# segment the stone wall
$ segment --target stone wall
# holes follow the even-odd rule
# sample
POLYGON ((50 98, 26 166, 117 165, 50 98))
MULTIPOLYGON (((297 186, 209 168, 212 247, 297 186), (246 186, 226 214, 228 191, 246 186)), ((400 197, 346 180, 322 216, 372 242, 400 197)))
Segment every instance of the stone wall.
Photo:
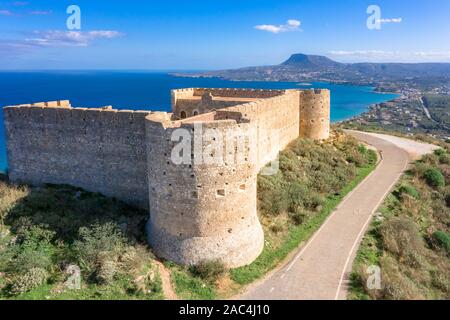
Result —
POLYGON ((113 197, 137 206, 151 209, 148 229, 149 241, 157 255, 182 264, 196 264, 203 261, 219 259, 229 267, 237 267, 251 263, 262 251, 264 240, 262 229, 257 217, 256 196, 257 173, 267 164, 277 158, 279 152, 300 135, 319 140, 329 138, 330 94, 328 90, 258 90, 236 89, 196 89, 176 90, 172 92, 172 113, 161 112, 114 110, 110 107, 98 109, 72 108, 69 101, 59 101, 3 108, 8 150, 9 173, 11 181, 36 185, 47 183, 72 185, 113 197), (180 128, 195 135, 200 130, 213 134, 214 140, 189 139, 191 149, 186 155, 190 163, 178 164, 173 162, 172 152, 179 141, 173 141, 173 133, 180 128), (212 148, 213 143, 231 131, 237 133, 230 144, 228 140, 218 149, 212 148), (207 155, 223 155, 221 163, 210 162, 207 155), (183 110, 187 119, 179 119, 183 110), (203 157, 198 161, 198 150, 203 157))
POLYGON ((222 88, 194 88, 192 93, 196 96, 201 96, 206 93, 210 93, 214 96, 225 97, 252 98, 259 99, 265 99, 277 96, 283 95, 287 90, 275 90, 253 89, 244 89, 222 88))
POLYGON ((215 89, 201 88, 196 88, 192 89, 188 89, 172 90, 172 111, 176 117, 180 119, 195 116, 199 114, 243 104, 247 102, 270 98, 284 94, 285 90, 266 90, 244 89, 237 89, 219 88, 215 89))
POLYGON ((173 112, 175 116, 179 119, 196 116, 197 115, 214 111, 242 104, 242 101, 234 100, 229 100, 225 101, 221 100, 213 100, 211 96, 206 95, 198 99, 177 99, 177 103, 174 107, 173 112), (184 111, 184 117, 183 113, 184 111))
POLYGON ((252 123, 255 125, 257 132, 257 144, 258 148, 257 161, 257 168, 260 169, 277 158, 279 152, 284 149, 287 145, 299 136, 299 123, 300 119, 299 112, 299 91, 294 90, 290 91, 283 91, 283 94, 269 98, 259 100, 234 107, 228 108, 226 110, 239 112, 252 123))
POLYGON ((325 140, 329 138, 330 132, 330 91, 322 89, 323 90, 318 89, 314 90, 300 91, 300 136, 318 140, 325 140))
MULTIPOLYGON (((168 115, 156 114, 148 117, 147 128, 148 153, 153 155, 148 160, 150 188, 150 220, 148 226, 149 242, 157 255, 181 264, 197 264, 203 261, 220 259, 229 267, 237 267, 251 263, 262 251, 264 240, 263 232, 257 216, 256 205, 256 178, 257 170, 252 153, 256 153, 256 146, 246 142, 243 155, 234 154, 238 148, 238 140, 232 139, 230 144, 223 143, 220 152, 230 160, 211 164, 205 159, 195 159, 192 155, 190 164, 174 164, 171 160, 171 153, 177 143, 172 141, 173 130, 182 129, 192 133, 199 129, 198 135, 208 135, 208 131, 214 134, 219 139, 229 132, 251 131, 250 123, 239 123, 235 120, 206 119, 198 117, 197 121, 201 121, 201 126, 195 126, 196 121, 188 122, 170 122, 168 115)), ((205 139, 201 142, 200 155, 208 153, 212 140, 205 139)), ((194 153, 194 139, 191 139, 191 149, 194 153)))
POLYGON ((107 196, 114 197, 143 208, 148 208, 148 189, 145 138, 145 118, 150 112, 119 111, 108 109, 90 109, 63 107, 48 102, 47 107, 33 106, 5 107, 4 111, 10 180, 14 182, 40 185, 45 183, 73 185, 91 191, 100 192, 107 196))

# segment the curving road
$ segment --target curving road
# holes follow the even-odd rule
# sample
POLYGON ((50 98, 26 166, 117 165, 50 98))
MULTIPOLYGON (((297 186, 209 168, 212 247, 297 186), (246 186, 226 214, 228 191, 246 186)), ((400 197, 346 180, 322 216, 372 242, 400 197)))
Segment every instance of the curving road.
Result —
POLYGON ((378 167, 351 193, 347 196, 314 235, 286 265, 274 272, 261 282, 252 286, 239 298, 250 300, 345 300, 347 295, 348 276, 352 269, 352 264, 361 240, 375 212, 395 185, 411 161, 432 151, 438 147, 401 138, 378 134, 348 131, 348 133, 378 149, 382 157, 378 167))

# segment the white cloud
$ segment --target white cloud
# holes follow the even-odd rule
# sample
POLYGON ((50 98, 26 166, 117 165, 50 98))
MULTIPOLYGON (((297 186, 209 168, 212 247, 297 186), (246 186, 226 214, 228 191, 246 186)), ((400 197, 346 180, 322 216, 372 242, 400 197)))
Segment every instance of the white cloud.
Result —
POLYGON ((334 57, 356 61, 381 61, 385 62, 389 61, 392 62, 396 61, 407 62, 441 62, 450 61, 450 51, 395 51, 373 50, 360 50, 348 51, 341 50, 337 51, 330 51, 329 54, 334 57))
POLYGON ((111 39, 119 37, 124 34, 117 31, 106 30, 86 31, 87 32, 79 31, 69 31, 52 30, 48 31, 35 31, 33 34, 36 36, 33 38, 24 39, 24 43, 36 46, 48 47, 57 46, 67 46, 84 47, 89 45, 93 41, 99 39, 111 39))
POLYGON ((291 19, 289 20, 288 21, 287 25, 292 28, 299 28, 301 24, 302 23, 298 20, 291 19))
POLYGON ((277 33, 286 32, 296 31, 300 31, 301 21, 293 19, 289 19, 286 24, 282 25, 265 25, 267 24, 262 25, 258 25, 254 27, 254 28, 258 30, 265 31, 277 34, 277 33))
POLYGON ((9 10, 0 10, 0 15, 5 16, 12 16, 13 14, 14 13, 9 10))

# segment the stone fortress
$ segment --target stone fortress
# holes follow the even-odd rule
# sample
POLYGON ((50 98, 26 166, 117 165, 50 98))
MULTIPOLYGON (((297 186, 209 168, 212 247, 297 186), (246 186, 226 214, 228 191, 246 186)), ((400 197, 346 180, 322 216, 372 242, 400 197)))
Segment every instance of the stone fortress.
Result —
MULTIPOLYGON (((211 260, 220 260, 228 267, 237 267, 249 264, 258 257, 264 247, 264 234, 257 215, 257 174, 269 163, 276 159, 279 152, 299 136, 319 140, 328 139, 330 132, 330 92, 326 90, 263 90, 241 89, 194 89, 172 90, 172 112, 116 110, 111 107, 94 108, 72 108, 69 101, 60 101, 5 107, 4 112, 10 181, 40 186, 46 183, 71 185, 118 199, 150 211, 148 230, 149 243, 157 256, 182 264, 192 265, 211 260), (177 143, 172 137, 179 128, 193 133, 199 129, 219 134, 231 130, 238 132, 254 132, 252 140, 244 138, 244 143, 222 150, 227 159, 235 159, 240 148, 243 153, 242 161, 173 163, 172 153, 177 143)), ((192 149, 210 153, 212 140, 189 141, 192 149)), ((197 155, 182 155, 191 158, 197 155)))

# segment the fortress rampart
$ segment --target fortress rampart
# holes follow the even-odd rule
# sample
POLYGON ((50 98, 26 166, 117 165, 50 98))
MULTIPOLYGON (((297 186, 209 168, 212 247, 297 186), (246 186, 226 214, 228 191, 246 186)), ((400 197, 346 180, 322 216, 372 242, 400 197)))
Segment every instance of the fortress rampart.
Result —
POLYGON ((300 135, 306 137, 317 140, 323 140, 328 138, 330 134, 330 91, 317 89, 318 90, 309 90, 300 92, 300 135))
POLYGON ((96 109, 72 108, 68 101, 60 101, 8 107, 4 108, 10 180, 14 182, 40 185, 45 183, 68 184, 104 194, 150 210, 148 229, 149 242, 157 255, 181 264, 196 264, 202 261, 220 259, 230 268, 250 264, 261 253, 264 243, 264 235, 257 216, 256 191, 257 174, 266 165, 277 158, 278 153, 300 135, 319 140, 329 138, 330 95, 328 90, 257 90, 235 89, 183 89, 172 91, 172 113, 144 111, 115 110, 110 107, 96 109), (183 132, 191 132, 192 138, 181 137, 183 132), (174 161, 174 155, 179 155, 182 162, 174 161), (186 147, 178 149, 183 139, 186 147))
POLYGON ((39 185, 46 183, 59 184, 69 184, 119 199, 140 207, 148 208, 147 156, 145 142, 145 118, 150 112, 140 111, 113 110, 109 108, 101 109, 71 108, 68 104, 59 107, 56 103, 48 103, 48 106, 35 105, 3 108, 6 129, 9 175, 11 181, 39 185))

